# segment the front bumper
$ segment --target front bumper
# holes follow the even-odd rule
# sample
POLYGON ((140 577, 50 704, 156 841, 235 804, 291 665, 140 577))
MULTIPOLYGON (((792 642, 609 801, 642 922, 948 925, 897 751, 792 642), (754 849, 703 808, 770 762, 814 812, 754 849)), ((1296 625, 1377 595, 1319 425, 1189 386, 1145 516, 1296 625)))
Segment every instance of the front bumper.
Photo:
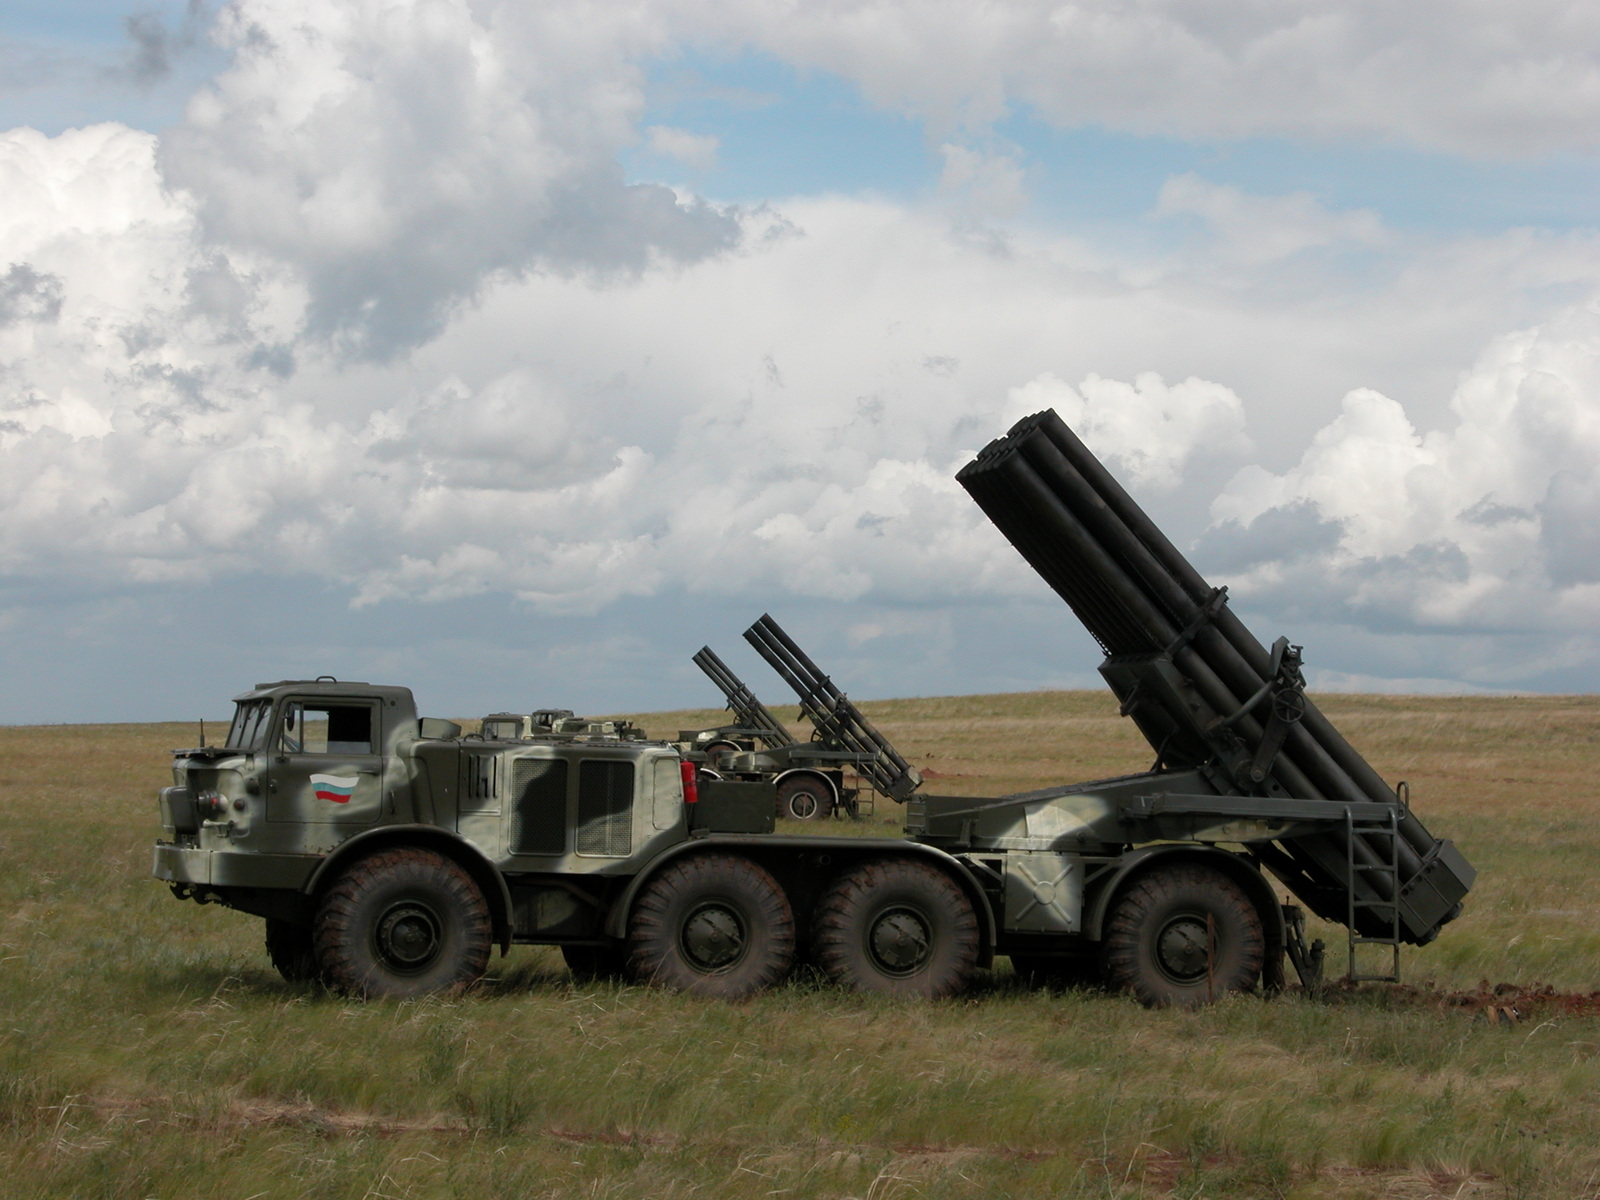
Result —
POLYGON ((154 848, 152 872, 155 877, 167 882, 216 887, 246 887, 303 891, 322 858, 315 855, 306 855, 220 851, 158 843, 154 848))

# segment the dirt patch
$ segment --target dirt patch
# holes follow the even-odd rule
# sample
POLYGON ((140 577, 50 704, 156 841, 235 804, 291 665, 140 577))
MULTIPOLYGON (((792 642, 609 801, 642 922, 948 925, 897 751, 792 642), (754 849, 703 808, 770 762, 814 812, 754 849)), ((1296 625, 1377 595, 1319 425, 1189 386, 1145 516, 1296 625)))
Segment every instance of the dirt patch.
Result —
MULTIPOLYGON (((1509 1024, 1561 1016, 1600 1017, 1600 991, 1580 992, 1560 991, 1548 984, 1491 983, 1485 980, 1470 990, 1449 992, 1418 985, 1392 984, 1383 988, 1381 994, 1385 1002, 1397 1007, 1410 1007, 1439 1012, 1458 1011, 1491 1024, 1509 1024)), ((1328 1002, 1370 1002, 1375 993, 1370 984, 1356 985, 1336 981, 1323 988, 1320 998, 1328 1002)))

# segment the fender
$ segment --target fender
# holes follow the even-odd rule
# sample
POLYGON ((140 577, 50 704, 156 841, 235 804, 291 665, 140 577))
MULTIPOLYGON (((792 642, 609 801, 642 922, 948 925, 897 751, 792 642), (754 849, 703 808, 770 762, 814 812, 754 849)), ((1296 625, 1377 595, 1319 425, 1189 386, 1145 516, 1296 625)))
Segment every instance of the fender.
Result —
POLYGON ((1085 915, 1083 933, 1097 943, 1102 939, 1104 921, 1115 898, 1129 881, 1156 863, 1186 861, 1214 867, 1240 885, 1256 909, 1262 921, 1266 961, 1277 961, 1287 941, 1281 902, 1264 876, 1249 860, 1231 852, 1204 846, 1176 844, 1160 844, 1137 849, 1125 855, 1108 881, 1096 883, 1096 894, 1085 915))
POLYGON ((437 850, 461 865, 477 883, 489 905, 494 937, 503 955, 509 952, 512 936, 512 904, 509 888, 502 874, 477 846, 437 826, 414 824, 399 824, 368 829, 342 843, 319 864, 301 891, 308 896, 315 896, 327 881, 353 857, 390 846, 417 847, 437 850))
POLYGON ((964 863, 938 847, 903 839, 846 839, 824 836, 786 836, 755 835, 717 835, 683 842, 660 854, 635 876, 614 903, 604 922, 605 933, 616 940, 626 937, 628 916, 638 892, 666 864, 688 854, 730 851, 759 862, 762 854, 811 849, 853 860, 882 856, 900 856, 930 861, 956 882, 973 906, 980 928, 979 966, 991 966, 996 938, 996 918, 988 898, 964 863))
POLYGON ((826 783, 832 796, 834 806, 837 807, 840 803, 839 789, 835 780, 815 767, 792 767, 775 775, 773 779, 774 786, 793 775, 800 774, 807 775, 820 779, 826 783))

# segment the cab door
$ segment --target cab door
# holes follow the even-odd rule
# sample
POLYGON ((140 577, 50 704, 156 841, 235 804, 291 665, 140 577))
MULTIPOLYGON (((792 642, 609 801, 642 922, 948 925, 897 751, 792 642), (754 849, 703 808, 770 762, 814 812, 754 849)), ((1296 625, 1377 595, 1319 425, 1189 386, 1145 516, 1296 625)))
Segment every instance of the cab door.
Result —
POLYGON ((380 711, 378 700, 291 698, 281 704, 268 747, 267 820, 304 823, 371 824, 381 815, 383 796, 380 711))

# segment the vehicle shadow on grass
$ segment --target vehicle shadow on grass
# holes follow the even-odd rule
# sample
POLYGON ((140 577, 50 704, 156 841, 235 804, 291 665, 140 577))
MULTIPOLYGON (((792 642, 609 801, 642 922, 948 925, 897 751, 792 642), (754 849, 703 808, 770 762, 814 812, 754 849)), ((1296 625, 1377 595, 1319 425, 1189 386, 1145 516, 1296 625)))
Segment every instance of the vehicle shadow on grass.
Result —
MULTIPOLYGON (((283 979, 264 957, 260 960, 228 960, 148 961, 137 968, 138 985, 149 993, 191 1003, 222 1001, 241 994, 281 1002, 346 1004, 367 1003, 316 981, 292 982, 283 979)), ((522 950, 504 959, 494 959, 483 977, 465 989, 446 995, 464 999, 492 1000, 638 989, 649 985, 633 978, 584 978, 573 974, 554 950, 522 950)), ((1035 978, 1017 974, 1002 964, 998 969, 977 971, 967 985, 948 1001, 971 1002, 1050 996, 1065 999, 1105 998, 1110 993, 1091 981, 1035 978)), ((816 966, 801 962, 775 987, 761 995, 803 1005, 812 995, 833 1006, 851 993, 831 982, 816 966)))
MULTIPOLYGON (((1463 1012, 1468 1016, 1507 1024, 1550 1014, 1600 1016, 1600 992, 1565 994, 1547 986, 1484 985, 1466 992, 1449 992, 1429 985, 1351 984, 1335 980, 1310 993, 1295 982, 1274 994, 1257 989, 1240 997, 1272 1004, 1391 1011, 1463 1012)), ((267 962, 234 962, 223 964, 196 962, 146 966, 143 983, 152 991, 202 1002, 241 993, 286 1002, 344 1004, 370 1003, 315 982, 288 983, 267 962)), ((628 977, 581 977, 570 971, 555 950, 525 950, 492 963, 483 977, 462 990, 442 994, 445 999, 486 1001, 633 991, 649 988, 649 983, 628 977)), ((960 992, 937 1003, 1002 1003, 1046 998, 1067 1003, 1113 1000, 1137 1003, 1130 994, 1117 994, 1091 975, 1043 976, 1018 973, 1003 963, 994 969, 977 971, 960 992)), ((849 998, 872 1004, 890 998, 850 992, 831 982, 818 967, 799 962, 782 982, 756 997, 804 1006, 812 997, 832 1007, 849 998)))

